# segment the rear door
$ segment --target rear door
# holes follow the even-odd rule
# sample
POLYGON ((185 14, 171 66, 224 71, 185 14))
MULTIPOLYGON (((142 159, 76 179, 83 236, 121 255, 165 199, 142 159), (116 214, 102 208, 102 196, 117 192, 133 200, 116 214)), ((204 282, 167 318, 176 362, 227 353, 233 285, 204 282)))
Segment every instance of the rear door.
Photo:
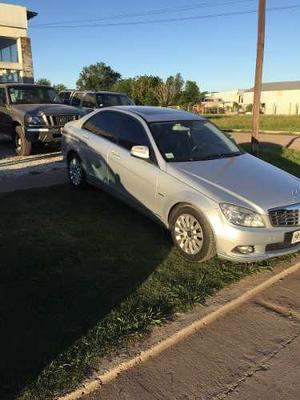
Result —
POLYGON ((82 157, 86 171, 91 178, 99 183, 109 185, 109 182, 115 178, 112 176, 107 164, 108 152, 112 143, 116 141, 116 139, 113 134, 114 130, 114 120, 110 113, 102 112, 98 112, 90 117, 83 125, 81 133, 82 143, 82 157))

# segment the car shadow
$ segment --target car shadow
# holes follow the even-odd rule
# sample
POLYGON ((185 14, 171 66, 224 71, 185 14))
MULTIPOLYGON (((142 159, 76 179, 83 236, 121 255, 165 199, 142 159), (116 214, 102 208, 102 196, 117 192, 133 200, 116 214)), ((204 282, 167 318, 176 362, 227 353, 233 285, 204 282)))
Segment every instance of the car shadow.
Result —
POLYGON ((42 373, 43 369, 48 366, 62 354, 70 349, 77 341, 106 317, 116 307, 139 288, 168 255, 171 249, 171 243, 168 233, 161 227, 131 208, 101 191, 92 188, 78 192, 66 187, 53 187, 40 191, 34 190, 1 196, 1 201, 9 200, 9 212, 0 214, 0 250, 1 254, 0 311, 1 346, 0 373, 0 399, 13 400, 42 373), (15 225, 13 230, 4 228, 11 224, 15 225))

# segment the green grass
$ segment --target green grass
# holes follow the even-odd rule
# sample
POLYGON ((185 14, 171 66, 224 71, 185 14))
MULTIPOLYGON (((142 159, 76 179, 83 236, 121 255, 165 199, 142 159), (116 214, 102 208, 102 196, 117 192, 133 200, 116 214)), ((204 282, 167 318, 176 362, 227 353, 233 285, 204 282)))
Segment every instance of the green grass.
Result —
MULTIPOLYGON (((91 189, 79 193, 66 186, 25 191, 0 196, 0 250, 1 254, 0 307, 1 341, 0 376, 0 399, 45 400, 74 387, 91 373, 101 357, 148 333, 151 328, 173 318, 175 312, 187 310, 197 303, 205 304, 206 299, 225 286, 251 273, 257 272, 261 267, 234 264, 215 259, 204 264, 194 264, 184 261, 173 248, 168 233, 162 228, 130 208, 100 191, 91 189)), ((300 153, 289 151, 281 155, 264 151, 263 156, 293 172, 292 164, 297 163, 299 168, 300 153)), ((264 262, 264 268, 271 266, 275 262, 264 262)))
MULTIPOLYGON (((269 131, 280 131, 288 133, 300 132, 300 116, 276 116, 262 115, 260 119, 260 129, 269 131)), ((239 129, 247 131, 251 131, 252 127, 252 115, 208 115, 208 118, 222 129, 227 130, 235 129, 239 129)))

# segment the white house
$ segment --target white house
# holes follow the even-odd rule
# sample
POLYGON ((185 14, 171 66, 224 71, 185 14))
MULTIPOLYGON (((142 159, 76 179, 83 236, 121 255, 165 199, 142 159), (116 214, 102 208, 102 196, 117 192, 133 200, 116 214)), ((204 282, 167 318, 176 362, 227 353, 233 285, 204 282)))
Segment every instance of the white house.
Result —
MULTIPOLYGON (((272 115, 300 115, 300 81, 288 81, 284 82, 277 82, 263 83, 262 87, 261 100, 262 108, 265 114, 272 115)), ((235 103, 238 103, 241 107, 241 109, 245 111, 247 106, 253 104, 253 88, 246 90, 237 90, 218 92, 214 92, 213 95, 216 99, 222 99, 225 105, 231 106, 235 103)))
MULTIPOLYGON (((283 115, 300 115, 300 81, 287 81, 285 82, 277 82, 265 83, 262 85, 261 102, 264 113, 270 115, 282 114, 283 115)), ((244 105, 253 104, 253 88, 243 93, 243 101, 244 105)))

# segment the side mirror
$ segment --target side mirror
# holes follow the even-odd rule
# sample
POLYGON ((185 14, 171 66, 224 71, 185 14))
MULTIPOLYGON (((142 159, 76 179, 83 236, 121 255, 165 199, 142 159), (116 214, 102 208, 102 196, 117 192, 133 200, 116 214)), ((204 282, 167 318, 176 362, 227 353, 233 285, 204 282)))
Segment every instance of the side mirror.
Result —
POLYGON ((133 146, 131 149, 131 155, 138 158, 145 159, 149 159, 150 157, 150 152, 148 147, 147 146, 143 146, 137 145, 138 146, 133 146))

